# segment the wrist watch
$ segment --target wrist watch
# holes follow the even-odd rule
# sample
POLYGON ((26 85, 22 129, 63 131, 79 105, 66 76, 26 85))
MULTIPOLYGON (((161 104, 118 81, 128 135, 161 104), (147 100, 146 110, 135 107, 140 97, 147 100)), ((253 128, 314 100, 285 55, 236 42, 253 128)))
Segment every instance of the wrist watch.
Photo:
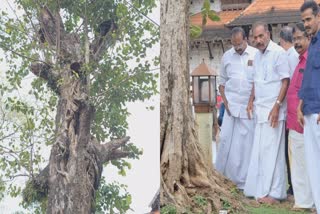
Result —
POLYGON ((276 100, 276 103, 280 106, 282 106, 282 102, 281 102, 278 100, 276 100))

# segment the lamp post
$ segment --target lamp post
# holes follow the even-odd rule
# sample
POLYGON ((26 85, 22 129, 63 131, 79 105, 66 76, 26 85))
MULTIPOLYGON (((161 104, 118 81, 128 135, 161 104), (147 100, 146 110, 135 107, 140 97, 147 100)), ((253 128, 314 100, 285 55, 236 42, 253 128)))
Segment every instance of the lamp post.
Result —
POLYGON ((199 141, 205 154, 205 158, 210 167, 212 165, 212 139, 213 119, 217 117, 213 115, 215 113, 214 108, 216 101, 216 79, 217 75, 215 71, 207 66, 204 61, 201 64, 193 70, 191 74, 192 80, 192 95, 195 114, 195 119, 198 125, 199 141))

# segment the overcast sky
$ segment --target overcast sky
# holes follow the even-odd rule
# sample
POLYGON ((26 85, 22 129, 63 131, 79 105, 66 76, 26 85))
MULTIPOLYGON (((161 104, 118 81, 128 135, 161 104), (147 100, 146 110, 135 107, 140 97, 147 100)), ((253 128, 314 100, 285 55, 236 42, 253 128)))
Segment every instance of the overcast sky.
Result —
MULTIPOLYGON (((132 196, 132 207, 134 210, 127 213, 136 213, 141 214, 150 211, 149 204, 160 185, 160 152, 159 141, 160 137, 159 130, 160 130, 159 95, 157 95, 152 97, 149 101, 141 102, 128 103, 129 112, 131 114, 128 119, 129 129, 127 135, 131 137, 130 141, 138 147, 143 149, 143 154, 139 160, 130 161, 132 168, 131 170, 127 171, 127 175, 124 177, 117 174, 117 169, 111 166, 104 169, 103 175, 105 176, 108 182, 116 181, 128 185, 128 191, 132 196), (153 105, 156 108, 152 111, 145 108, 153 105)), ((18 207, 20 199, 7 197, 2 201, 0 203, 0 214, 10 214, 22 209, 18 207)), ((153 13, 148 15, 152 19, 157 23, 160 23, 160 9, 158 4, 158 7, 154 9, 153 13)), ((157 43, 147 55, 150 59, 156 55, 160 55, 160 47, 157 43)), ((9 13, 11 9, 8 6, 8 1, 12 3, 14 0, 0 0, 0 9, 7 8, 9 13)), ((0 63, 0 74, 4 72, 5 65, 0 63)), ((0 57, 4 56, 0 53, 0 57)), ((161 72, 158 69, 157 72, 161 72)))

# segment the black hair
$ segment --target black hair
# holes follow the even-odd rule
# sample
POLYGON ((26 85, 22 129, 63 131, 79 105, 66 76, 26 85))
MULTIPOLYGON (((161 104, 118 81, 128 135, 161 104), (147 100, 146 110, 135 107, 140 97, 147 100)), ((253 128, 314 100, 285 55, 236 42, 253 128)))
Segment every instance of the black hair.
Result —
POLYGON ((293 31, 293 34, 298 30, 302 32, 303 32, 304 36, 307 37, 308 37, 308 35, 305 29, 303 22, 298 22, 298 24, 297 22, 293 28, 292 33, 293 31))
POLYGON ((301 13, 308 9, 312 9, 313 16, 314 15, 316 16, 319 12, 319 7, 316 2, 312 0, 313 1, 308 0, 310 1, 305 1, 300 8, 300 11, 301 13))

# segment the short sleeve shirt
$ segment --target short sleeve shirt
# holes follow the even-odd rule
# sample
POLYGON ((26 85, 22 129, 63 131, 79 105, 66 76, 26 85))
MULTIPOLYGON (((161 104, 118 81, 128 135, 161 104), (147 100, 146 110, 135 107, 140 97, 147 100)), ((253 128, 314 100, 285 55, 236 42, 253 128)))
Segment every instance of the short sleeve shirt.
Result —
MULTIPOLYGON (((254 76, 255 98, 255 105, 256 119, 258 123, 263 123, 268 122, 268 118, 269 114, 273 107, 279 95, 282 84, 282 79, 290 77, 289 70, 290 72, 287 55, 284 49, 272 41, 271 40, 263 54, 260 50, 257 54, 254 59, 254 76)), ((283 104, 280 108, 279 113, 279 120, 286 120, 286 102, 284 99, 283 104)))
POLYGON ((253 66, 253 61, 254 57, 258 50, 248 45, 244 52, 240 55, 232 48, 225 53, 222 58, 220 74, 220 85, 225 86, 225 95, 228 101, 229 110, 234 117, 244 118, 248 118, 246 110, 250 96, 253 84, 253 77, 254 73, 253 66))

